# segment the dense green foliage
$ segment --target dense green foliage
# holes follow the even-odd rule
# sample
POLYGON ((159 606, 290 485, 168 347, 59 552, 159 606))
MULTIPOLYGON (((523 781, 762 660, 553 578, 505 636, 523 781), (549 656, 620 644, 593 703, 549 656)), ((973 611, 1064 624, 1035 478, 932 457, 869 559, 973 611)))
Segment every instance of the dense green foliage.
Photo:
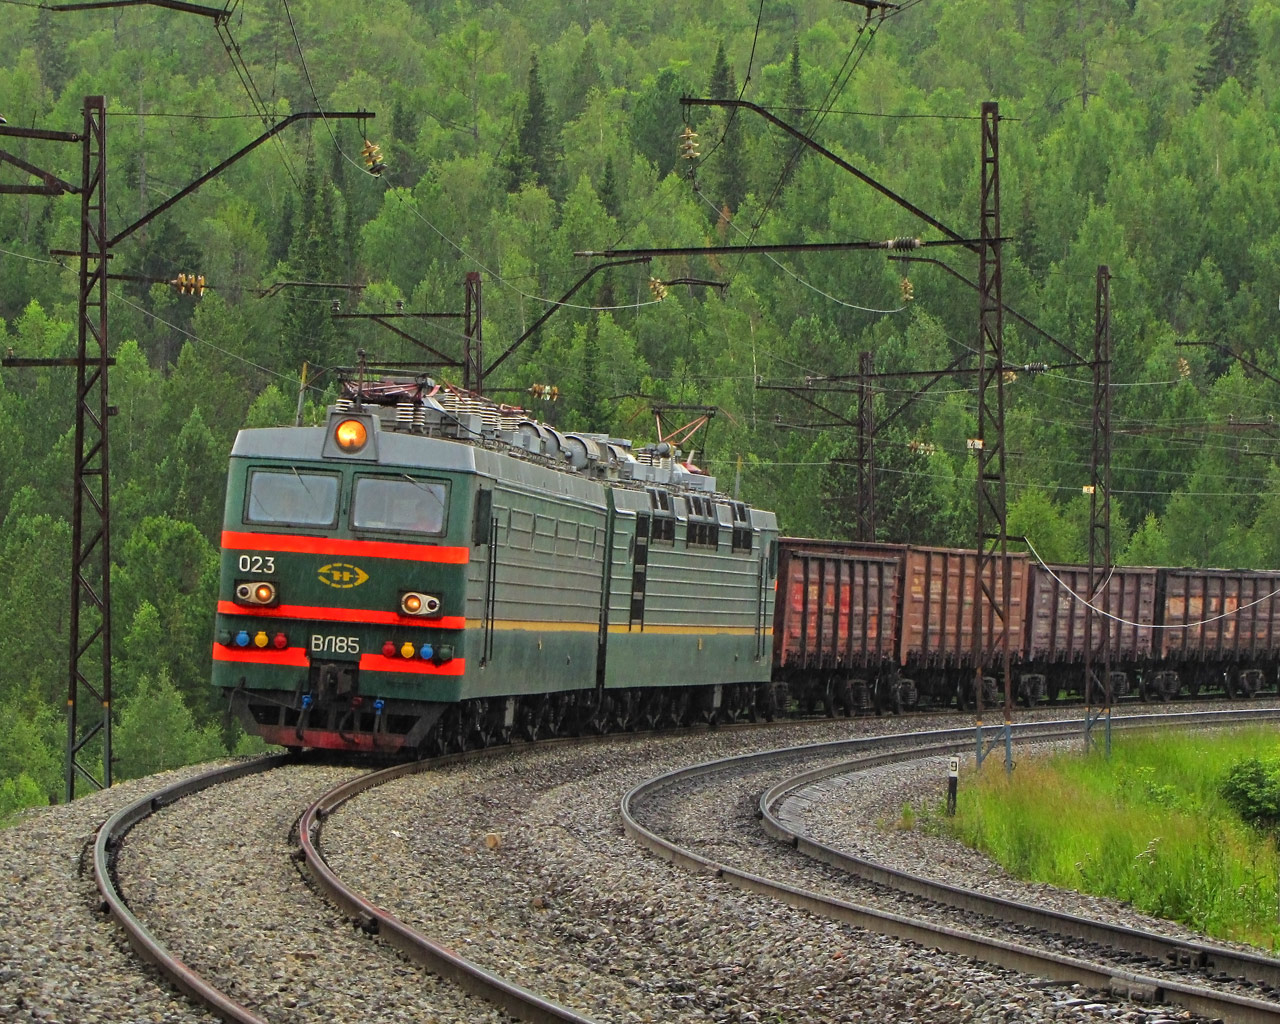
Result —
MULTIPOLYGON (((306 121, 289 128, 119 244, 111 266, 111 373, 117 680, 119 706, 171 684, 191 713, 190 752, 201 755, 215 703, 206 683, 223 462, 239 426, 292 422, 304 361, 312 366, 312 416, 337 364, 424 358, 420 347, 367 321, 332 318, 331 312, 461 311, 465 273, 482 273, 484 350, 495 359, 593 265, 575 250, 747 243, 850 242, 938 232, 751 111, 679 106, 681 95, 741 97, 764 107, 962 235, 977 236, 981 101, 999 100, 1005 301, 1076 353, 1092 355, 1097 266, 1111 267, 1115 358, 1114 548, 1123 561, 1280 566, 1280 479, 1270 429, 1280 365, 1274 337, 1280 282, 1280 199, 1276 195, 1280 0, 1087 0, 1067 8, 1047 0, 964 0, 913 4, 881 23, 836 0, 670 5, 315 0, 307 4, 236 5, 224 29, 247 68, 238 73, 209 19, 143 6, 62 13, 11 3, 0 21, 0 111, 12 126, 79 131, 85 94, 107 97, 110 230, 120 231, 263 131, 243 82, 276 118, 305 110, 374 111, 375 119, 306 121), (702 146, 694 178, 675 148, 686 115, 702 146), (199 272, 212 286, 201 299, 155 283, 199 272), (388 168, 376 177, 360 159, 366 137, 380 146, 388 168), (360 284, 357 290, 269 286, 300 281, 360 284)), ((660 259, 596 274, 489 378, 492 393, 517 399, 532 383, 556 384, 562 399, 538 410, 558 425, 647 438, 654 401, 719 410, 695 458, 798 534, 841 536, 851 530, 854 438, 856 395, 835 390, 809 405, 780 390, 817 376, 855 373, 864 349, 882 372, 943 368, 976 341, 978 308, 972 288, 938 268, 847 251, 660 259), (657 303, 648 278, 721 281, 729 287, 675 286, 657 303), (905 267, 915 301, 902 300, 905 267)), ((0 702, 44 746, 11 789, 47 791, 65 669, 72 381, 65 370, 6 369, 0 377, 0 543, 5 565, 0 702)), ((1086 557, 1090 370, 1011 316, 1005 319, 1008 360, 1056 364, 1046 375, 1020 374, 1008 384, 1009 530, 1028 536, 1047 559, 1086 557)), ((971 546, 974 524, 973 378, 955 377, 908 402, 918 377, 877 381, 877 496, 880 539, 971 546)), ((48 256, 79 244, 76 198, 0 197, 0 347, 29 358, 73 354, 77 277, 48 256)), ((11 137, 2 148, 71 182, 80 177, 79 147, 11 137)), ((455 359, 461 354, 460 320, 421 319, 407 333, 455 359)), ((973 257, 962 249, 930 250, 973 280, 973 257)), ((34 181, 12 164, 0 164, 0 182, 34 181)))
MULTIPOLYGON (((1257 729, 1217 735, 1191 734, 1143 738, 1126 736, 1114 744, 1111 757, 1064 754, 1021 762, 1010 776, 993 763, 963 786, 955 818, 939 818, 955 835, 992 856, 1017 877, 1119 898, 1151 914, 1184 922, 1207 934, 1275 947, 1280 940, 1277 918, 1277 854, 1274 832, 1260 832, 1245 824, 1238 798, 1248 790, 1247 816, 1258 809, 1257 798, 1275 798, 1274 778, 1260 787, 1248 766, 1269 765, 1273 777, 1276 742, 1273 730, 1257 729)), ((1274 802, 1260 820, 1274 820, 1274 802)))
POLYGON ((1222 796, 1237 815, 1244 821, 1258 828, 1274 830, 1280 825, 1280 762, 1274 758, 1266 759, 1251 757, 1233 764, 1223 777, 1221 788, 1222 796))

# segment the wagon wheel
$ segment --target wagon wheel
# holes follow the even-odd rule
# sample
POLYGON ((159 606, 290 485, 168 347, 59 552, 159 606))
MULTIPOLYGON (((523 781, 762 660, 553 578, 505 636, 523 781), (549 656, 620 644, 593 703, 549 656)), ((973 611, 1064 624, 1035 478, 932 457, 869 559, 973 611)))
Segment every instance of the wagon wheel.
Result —
POLYGON ((441 717, 437 726, 435 741, 436 749, 439 754, 448 754, 460 752, 466 749, 462 718, 459 705, 451 705, 445 711, 441 717))
POLYGON ((578 723, 578 716, 575 714, 577 699, 573 692, 561 692, 551 695, 549 717, 549 735, 554 736, 563 736, 570 735, 578 723))
POLYGON ((545 698, 526 698, 521 700, 517 713, 516 720, 517 731, 525 740, 535 741, 543 734, 546 711, 545 698))
POLYGON ((479 748, 485 748, 501 741, 500 736, 502 729, 504 702, 500 699, 495 698, 490 700, 480 700, 475 702, 477 706, 474 734, 479 748))
POLYGON ((650 692, 642 697, 636 717, 637 721, 637 727, 650 731, 657 729, 662 720, 665 713, 665 695, 660 692, 650 692))
POLYGON ((720 710, 720 720, 727 723, 731 723, 741 720, 744 716, 745 710, 744 703, 744 688, 734 685, 725 685, 724 690, 724 701, 720 710))
POLYGON ((623 690, 613 695, 611 725, 614 730, 621 732, 633 731, 636 727, 637 722, 638 704, 637 697, 634 690, 623 690))
POLYGON ((670 726, 679 727, 686 725, 689 713, 690 699, 688 689, 681 687, 671 694, 667 707, 666 721, 670 726))
POLYGON ((844 679, 835 685, 835 699, 837 708, 844 717, 852 717, 855 711, 855 704, 852 685, 848 679, 844 679))
POLYGON ((481 701, 482 708, 477 714, 474 728, 472 732, 471 749, 483 749, 493 744, 493 733, 491 723, 490 713, 486 707, 487 701, 481 701))
POLYGON ((602 693, 597 696, 587 696, 588 706, 583 711, 581 719, 581 730, 584 734, 595 735, 603 735, 609 731, 613 707, 613 700, 609 694, 602 693))
POLYGON ((490 709, 486 720, 489 733, 489 745, 506 745, 511 743, 515 730, 514 725, 506 725, 507 709, 507 702, 512 698, 493 698, 490 702, 490 709))
POLYGON ((752 705, 753 713, 753 721, 757 720, 757 716, 767 722, 773 722, 778 715, 778 711, 774 697, 773 683, 763 683, 756 686, 752 705))
POLYGON ((823 713, 826 718, 835 718, 835 696, 832 683, 829 680, 824 687, 821 700, 822 702, 823 713))
POLYGON ((780 718, 786 718, 789 712, 789 691, 786 684, 779 682, 769 684, 770 699, 775 710, 775 717, 780 718))

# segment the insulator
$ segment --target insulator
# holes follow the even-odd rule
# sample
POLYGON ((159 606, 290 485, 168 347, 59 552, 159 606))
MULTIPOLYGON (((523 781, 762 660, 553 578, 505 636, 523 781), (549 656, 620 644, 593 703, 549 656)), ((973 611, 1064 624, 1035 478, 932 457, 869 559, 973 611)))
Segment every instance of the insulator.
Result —
POLYGON ((678 145, 679 156, 683 159, 693 160, 699 158, 698 141, 698 135, 686 124, 679 137, 680 141, 678 145))
POLYGON ((900 237, 888 240, 886 244, 887 248, 891 250, 914 249, 920 248, 922 244, 920 238, 908 237, 900 237))
POLYGON ((363 158, 370 173, 378 176, 386 168, 379 146, 366 139, 361 152, 363 158))
POLYGON ((661 280, 651 277, 649 285, 651 291, 657 301, 663 301, 667 296, 667 289, 661 280))
POLYGON ((901 279, 901 296, 904 303, 913 301, 914 297, 913 288, 913 283, 905 277, 901 279))

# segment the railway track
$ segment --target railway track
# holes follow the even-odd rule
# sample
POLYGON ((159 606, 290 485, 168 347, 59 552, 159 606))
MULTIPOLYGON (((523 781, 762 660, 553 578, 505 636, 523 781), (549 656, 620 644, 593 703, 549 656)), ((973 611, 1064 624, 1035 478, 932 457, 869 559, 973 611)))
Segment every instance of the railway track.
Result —
MULTIPOLYGON (((403 996, 405 1012, 480 1021, 502 1021, 499 1005, 520 1020, 588 1024, 585 1018, 560 1009, 493 976, 470 972, 468 961, 417 933, 396 930, 394 919, 365 904, 357 920, 368 931, 390 936, 398 949, 421 960, 424 949, 436 975, 463 983, 457 994, 428 984, 425 999, 409 995, 411 989, 421 988, 397 957, 370 955, 369 944, 302 885, 290 855, 290 822, 297 818, 297 793, 317 784, 317 771, 330 777, 318 788, 337 793, 353 784, 347 777, 332 787, 332 774, 351 776, 355 770, 299 765, 297 759, 282 755, 215 769, 145 796, 124 807, 102 825, 94 842, 93 872, 105 909, 119 922, 134 950, 188 997, 220 1019, 241 1024, 262 1024, 279 1019, 367 1020, 365 1009, 352 1006, 353 996, 367 992, 378 1002, 403 996), (178 845, 180 834, 207 827, 226 829, 226 815, 244 806, 236 783, 269 774, 280 776, 292 799, 266 801, 277 828, 256 835, 260 845, 245 841, 262 824, 257 807, 242 809, 244 832, 227 835, 224 848, 254 865, 244 878, 235 877, 242 865, 231 862, 155 871, 145 848, 132 865, 120 863, 128 857, 130 832, 162 809, 182 814, 162 833, 161 842, 178 845), (240 936, 235 889, 240 898, 279 901, 279 917, 240 936), (326 932, 327 957, 317 954, 306 935, 326 932), (274 876, 279 892, 259 884, 263 867, 274 876), (197 929, 193 919, 203 915, 215 922, 212 928, 197 929), (121 874, 132 884, 117 884, 121 874)), ((308 865, 325 876, 327 891, 344 891, 343 883, 324 868, 322 860, 308 865)), ((317 857, 309 835, 319 822, 304 826, 302 852, 317 857)), ((355 772, 355 784, 377 785, 369 772, 355 772)), ((323 814, 314 803, 309 810, 317 817, 323 814)))
MULTIPOLYGON (((223 1019, 236 1021, 413 1019, 414 1012, 440 1019, 562 1021, 751 1019, 732 1015, 781 1013, 787 1020, 832 1019, 842 1005, 871 1005, 886 985, 898 1006, 914 998, 943 1007, 928 1014, 943 1020, 952 1003, 943 1001, 956 982, 922 984, 920 977, 954 970, 935 954, 891 950, 903 978, 875 979, 856 942, 848 958, 812 964, 785 983, 740 969, 708 986, 706 979, 734 960, 785 963, 795 952, 752 954, 755 935, 734 936, 728 921, 816 951, 813 926, 752 902, 727 904, 690 876, 664 877, 655 864, 617 868, 635 849, 615 825, 619 797, 658 765, 696 761, 696 752, 742 750, 798 735, 832 736, 871 726, 902 729, 915 722, 818 723, 660 737, 635 737, 492 751, 371 774, 278 758, 203 776, 138 799, 102 825, 92 861, 106 903, 143 957, 160 965, 179 987, 223 1019), (532 838, 540 844, 566 842, 572 852, 522 865, 515 898, 509 862, 534 857, 532 838), (214 843, 223 853, 205 864, 179 851, 202 832, 225 831, 214 843), (548 793, 576 808, 597 787, 589 825, 576 820, 582 809, 545 811, 548 793), (476 824, 496 818, 503 847, 488 855, 476 824), (585 894, 584 878, 600 884, 629 887, 624 896, 585 894), (436 904, 450 888, 462 894, 453 920, 436 904), (569 877, 529 894, 527 878, 567 873, 569 877), (564 903, 566 891, 586 901, 581 910, 564 903), (393 950, 428 967, 428 974, 409 966, 393 950), (459 850, 474 863, 451 865, 459 850), (401 1002, 404 1016, 386 1015, 401 1002)), ((1054 1019, 1099 1020, 1093 1001, 1054 996, 1054 1019)), ((994 991, 1015 991, 1024 981, 963 967, 994 991)), ((878 947, 865 953, 883 968, 885 952, 878 947)))
MULTIPOLYGON (((735 886, 768 895, 830 918, 1053 979, 1073 982, 1149 1002, 1172 1002, 1206 1017, 1243 1022, 1280 1021, 1280 960, 1211 943, 1033 906, 938 882, 926 875, 892 868, 809 837, 802 828, 807 805, 820 798, 824 783, 888 763, 965 751, 973 741, 970 730, 942 730, 908 737, 855 741, 782 751, 760 752, 683 768, 635 787, 624 799, 621 812, 628 832, 660 856, 693 870, 709 872, 735 886), (843 878, 826 877, 815 887, 812 872, 790 870, 767 877, 735 865, 731 845, 715 851, 684 844, 677 836, 660 834, 663 820, 671 816, 663 801, 674 801, 704 809, 717 802, 713 787, 731 785, 736 796, 719 801, 742 808, 742 777, 754 780, 784 772, 793 773, 763 790, 755 810, 766 832, 791 849, 838 872, 843 878), (797 774, 797 764, 819 762, 797 774)), ((1156 715, 1118 721, 1118 728, 1221 724, 1280 718, 1280 711, 1247 710, 1206 715, 1156 715)), ((1079 725, 1046 723, 1014 727, 1018 743, 1068 741, 1079 738, 1079 725)))

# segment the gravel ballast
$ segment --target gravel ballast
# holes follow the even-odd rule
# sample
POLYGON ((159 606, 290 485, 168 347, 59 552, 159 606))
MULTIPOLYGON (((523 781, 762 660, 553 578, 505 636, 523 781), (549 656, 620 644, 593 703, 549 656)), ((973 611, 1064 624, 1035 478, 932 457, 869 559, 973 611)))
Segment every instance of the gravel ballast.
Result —
MULTIPOLYGON (((880 732, 957 726, 956 716, 865 720, 613 740, 586 746, 550 745, 426 772, 361 795, 326 822, 320 845, 336 872, 379 905, 486 968, 604 1023, 682 1021, 794 1024, 807 1021, 1156 1021, 1167 1011, 1098 997, 828 922, 672 866, 638 848, 622 831, 618 807, 633 785, 676 767, 732 753, 880 732)), ((290 832, 304 806, 355 768, 295 766, 222 786, 165 808, 131 833, 119 858, 120 888, 133 909, 188 964, 272 1021, 500 1021, 503 1014, 425 973, 353 927, 316 891, 294 860, 290 832)), ((0 834, 0 861, 9 890, 0 914, 0 1019, 26 1022, 211 1021, 133 956, 115 923, 101 913, 87 850, 100 823, 127 802, 200 769, 126 783, 64 806, 32 811, 0 834)), ((884 841, 878 824, 909 788, 905 780, 884 803, 851 812, 862 832, 834 813, 813 820, 860 843, 884 841)), ((758 839, 708 834, 706 842, 752 847, 758 839)), ((855 808, 849 792, 836 804, 855 808)))

